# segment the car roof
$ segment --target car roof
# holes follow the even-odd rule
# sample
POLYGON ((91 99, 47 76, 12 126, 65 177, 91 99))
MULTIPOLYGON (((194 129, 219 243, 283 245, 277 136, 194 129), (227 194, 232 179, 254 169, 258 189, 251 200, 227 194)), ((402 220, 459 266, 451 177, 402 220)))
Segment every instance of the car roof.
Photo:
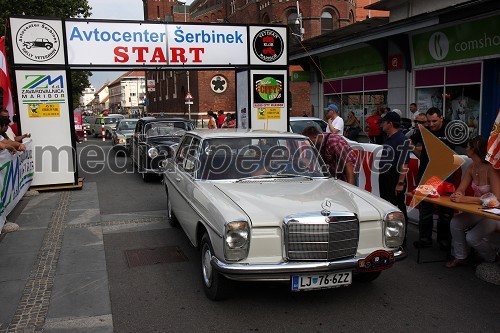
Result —
POLYGON ((144 123, 157 122, 170 122, 175 121, 190 122, 189 120, 182 118, 162 118, 148 117, 144 117, 140 119, 144 121, 144 123))
POLYGON ((187 132, 192 134, 198 136, 203 139, 220 138, 236 138, 240 137, 249 138, 275 137, 280 138, 286 137, 293 138, 304 138, 303 135, 294 133, 277 131, 267 130, 236 129, 232 128, 230 129, 197 129, 187 132))
POLYGON ((124 116, 119 114, 113 114, 111 115, 110 115, 102 117, 103 118, 124 118, 124 116))
POLYGON ((132 118, 122 118, 121 121, 129 121, 136 122, 140 119, 132 118))
POLYGON ((314 120, 319 120, 324 121, 323 119, 315 117, 290 117, 290 121, 299 121, 303 120, 301 121, 314 120))

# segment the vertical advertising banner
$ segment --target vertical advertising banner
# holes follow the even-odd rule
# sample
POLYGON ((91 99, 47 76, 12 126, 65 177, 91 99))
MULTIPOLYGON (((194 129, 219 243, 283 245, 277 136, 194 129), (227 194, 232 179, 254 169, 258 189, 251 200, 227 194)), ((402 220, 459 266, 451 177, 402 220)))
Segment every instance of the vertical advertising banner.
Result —
POLYGON ((249 107, 248 100, 249 102, 248 95, 248 79, 249 71, 241 71, 236 74, 237 88, 237 120, 238 128, 245 129, 249 129, 249 107))
POLYGON ((252 83, 251 96, 252 106, 251 119, 252 129, 259 129, 283 131, 288 131, 287 124, 288 115, 286 94, 287 90, 287 70, 281 70, 269 71, 265 70, 255 70, 251 72, 251 85, 252 83))
POLYGON ((71 138, 67 83, 65 71, 25 70, 16 71, 16 75, 20 117, 24 133, 31 133, 33 142, 34 175, 32 185, 37 186, 41 185, 74 183, 74 164, 71 138))

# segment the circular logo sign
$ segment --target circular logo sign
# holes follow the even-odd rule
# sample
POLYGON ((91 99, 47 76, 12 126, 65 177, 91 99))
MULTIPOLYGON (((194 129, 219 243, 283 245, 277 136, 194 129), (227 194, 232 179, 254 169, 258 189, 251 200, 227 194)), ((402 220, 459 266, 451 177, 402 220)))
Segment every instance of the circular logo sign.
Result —
POLYGON ((280 58, 284 50, 284 43, 281 35, 272 29, 265 29, 258 32, 254 38, 253 43, 253 49, 255 54, 261 61, 269 63, 276 61, 280 58))
POLYGON ((23 25, 16 34, 16 40, 17 46, 21 53, 27 58, 33 61, 40 62, 44 62, 49 60, 56 56, 60 47, 60 39, 55 29, 46 23, 38 21, 32 21, 23 25))
POLYGON ((440 60, 444 59, 447 55, 449 50, 449 41, 447 37, 444 33, 440 32, 436 32, 431 35, 429 39, 429 46, 428 44, 430 55, 436 60, 440 60))
POLYGON ((281 97, 282 93, 283 87, 281 82, 272 77, 266 77, 256 82, 256 90, 262 100, 269 102, 273 101, 281 97))
POLYGON ((211 89, 216 93, 223 93, 227 88, 227 81, 225 77, 221 75, 215 75, 211 80, 211 89))

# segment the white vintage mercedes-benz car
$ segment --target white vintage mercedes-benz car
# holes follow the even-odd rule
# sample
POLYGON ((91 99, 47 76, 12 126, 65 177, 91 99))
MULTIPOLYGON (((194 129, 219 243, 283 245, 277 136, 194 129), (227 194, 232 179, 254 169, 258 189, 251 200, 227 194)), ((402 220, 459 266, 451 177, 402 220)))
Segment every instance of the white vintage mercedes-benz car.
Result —
POLYGON ((205 292, 210 299, 222 299, 228 286, 227 279, 243 281, 289 281, 291 290, 297 291, 350 285, 356 279, 370 281, 378 277, 381 271, 392 266, 396 260, 405 258, 406 254, 401 246, 405 232, 404 215, 391 204, 359 188, 331 177, 315 148, 306 137, 299 134, 229 129, 231 130, 199 130, 187 132, 171 157, 167 161, 164 176, 169 219, 172 225, 180 224, 193 245, 201 249, 201 269, 205 292))

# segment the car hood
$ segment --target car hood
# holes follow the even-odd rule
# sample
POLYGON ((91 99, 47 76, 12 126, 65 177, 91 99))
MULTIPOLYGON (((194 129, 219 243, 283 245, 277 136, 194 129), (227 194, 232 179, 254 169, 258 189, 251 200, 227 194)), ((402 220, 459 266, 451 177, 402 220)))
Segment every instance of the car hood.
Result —
POLYGON ((372 221, 382 219, 381 212, 362 195, 358 195, 355 190, 348 189, 335 179, 325 179, 310 181, 269 181, 259 182, 255 181, 235 183, 215 183, 214 186, 241 208, 251 219, 253 226, 280 226, 284 217, 293 214, 309 212, 322 212, 323 204, 328 198, 332 204, 329 209, 332 213, 337 212, 353 212, 357 214, 360 221, 372 221))
POLYGON ((122 135, 128 137, 132 136, 134 132, 134 130, 119 130, 121 131, 116 131, 117 134, 122 135))
POLYGON ((153 137, 149 137, 146 142, 153 145, 166 145, 170 146, 179 143, 181 137, 179 136, 157 136, 153 137))

